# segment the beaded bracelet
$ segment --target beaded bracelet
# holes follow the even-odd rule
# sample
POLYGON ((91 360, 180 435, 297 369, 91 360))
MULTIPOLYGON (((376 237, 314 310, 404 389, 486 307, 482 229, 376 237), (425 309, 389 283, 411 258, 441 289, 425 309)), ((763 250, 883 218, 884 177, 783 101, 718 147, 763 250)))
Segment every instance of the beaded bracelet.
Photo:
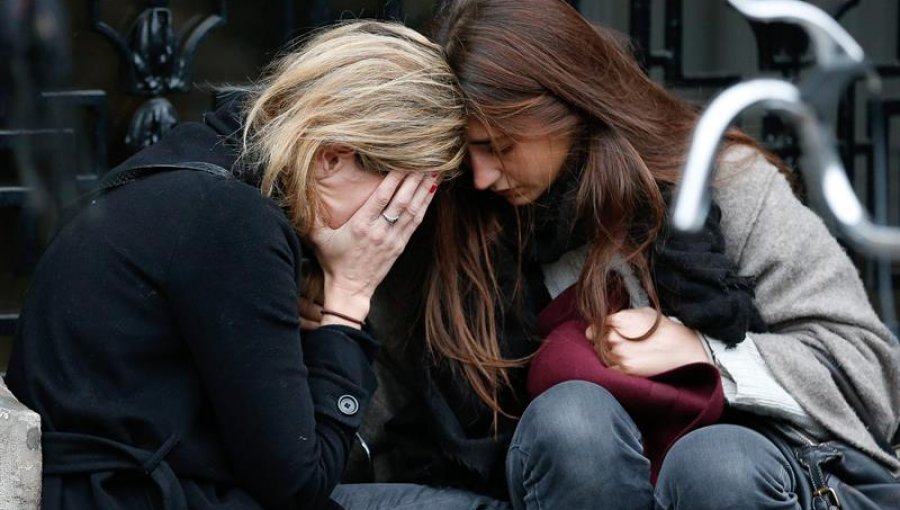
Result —
POLYGON ((356 324, 362 327, 365 325, 365 321, 357 319, 341 313, 335 311, 324 309, 320 310, 322 315, 331 315, 339 318, 356 324))

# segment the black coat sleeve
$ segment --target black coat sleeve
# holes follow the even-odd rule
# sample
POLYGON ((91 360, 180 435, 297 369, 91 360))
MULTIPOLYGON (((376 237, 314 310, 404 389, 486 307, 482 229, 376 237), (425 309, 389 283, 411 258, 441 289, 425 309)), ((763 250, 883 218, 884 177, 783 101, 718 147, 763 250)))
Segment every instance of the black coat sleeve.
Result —
POLYGON ((196 364, 220 430, 220 435, 237 483, 266 506, 276 508, 323 508, 342 472, 354 434, 376 385, 370 362, 378 346, 366 332, 339 326, 325 326, 300 338, 297 308, 300 246, 286 218, 273 203, 259 196, 259 191, 239 183, 225 181, 203 198, 203 205, 173 252, 168 277, 170 297, 179 324, 196 364))

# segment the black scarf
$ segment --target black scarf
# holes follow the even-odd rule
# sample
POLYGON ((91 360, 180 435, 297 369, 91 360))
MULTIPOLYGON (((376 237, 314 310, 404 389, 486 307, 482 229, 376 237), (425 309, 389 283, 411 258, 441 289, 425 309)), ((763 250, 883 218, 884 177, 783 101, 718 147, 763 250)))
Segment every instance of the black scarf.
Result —
POLYGON ((736 264, 726 257, 724 238, 720 227, 721 209, 713 202, 702 230, 694 234, 676 232, 667 225, 655 241, 651 258, 652 275, 664 314, 679 318, 685 325, 733 346, 744 340, 747 332, 766 332, 767 327, 754 301, 755 277, 739 275, 736 264))
MULTIPOLYGON (((743 341, 747 332, 765 332, 767 328, 754 302, 754 277, 739 275, 737 265, 726 256, 724 238, 721 229, 721 210, 713 201, 702 230, 694 234, 676 232, 666 224, 654 242, 650 259, 651 273, 664 315, 676 317, 689 327, 732 346, 743 341)), ((582 174, 573 168, 568 168, 534 205, 534 231, 527 251, 536 262, 544 264, 558 260, 563 254, 590 241, 584 219, 576 216, 574 196, 582 174)), ((665 185, 662 191, 668 208, 672 189, 665 185)))

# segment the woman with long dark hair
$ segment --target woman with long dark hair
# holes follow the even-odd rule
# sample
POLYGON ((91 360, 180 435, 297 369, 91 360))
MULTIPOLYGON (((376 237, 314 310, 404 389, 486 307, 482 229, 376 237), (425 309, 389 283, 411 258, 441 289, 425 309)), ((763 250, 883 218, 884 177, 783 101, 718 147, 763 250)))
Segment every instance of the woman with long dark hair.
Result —
POLYGON ((880 477, 900 471, 900 460, 884 445, 900 425, 900 349, 870 306, 854 266, 820 220, 795 198, 779 162, 741 132, 731 131, 722 146, 714 198, 717 203, 701 237, 675 235, 666 228, 666 209, 698 117, 694 109, 650 80, 613 32, 593 26, 563 0, 450 0, 442 11, 433 36, 444 48, 469 104, 467 175, 444 189, 436 213, 434 260, 427 289, 424 331, 431 365, 423 376, 438 449, 465 482, 496 488, 507 483, 514 508, 753 508, 800 508, 828 493, 772 439, 835 440, 866 457, 880 477), (727 410, 654 444, 648 436, 669 419, 664 412, 641 418, 632 393, 585 381, 585 366, 614 378, 655 381, 675 371, 715 365, 727 410), (850 382, 857 398, 849 399, 831 379, 830 363, 850 382), (581 323, 581 330, 560 333, 554 326, 581 323))

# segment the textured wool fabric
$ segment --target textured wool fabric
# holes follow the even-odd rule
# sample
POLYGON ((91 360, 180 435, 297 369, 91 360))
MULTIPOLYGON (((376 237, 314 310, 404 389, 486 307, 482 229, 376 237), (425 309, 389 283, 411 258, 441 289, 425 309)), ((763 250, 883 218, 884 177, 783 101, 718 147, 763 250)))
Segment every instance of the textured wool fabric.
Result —
POLYGON ((889 438, 900 424, 900 345, 873 310, 854 265, 820 218, 798 201, 785 178, 757 152, 747 148, 736 148, 727 153, 718 171, 713 197, 720 204, 726 255, 738 265, 740 275, 755 278, 756 302, 770 332, 752 335, 763 358, 778 381, 812 417, 833 435, 868 453, 900 475, 900 460, 879 448, 872 434, 889 438), (829 369, 816 360, 813 349, 818 349, 829 355, 848 377, 869 413, 878 424, 878 430, 868 431, 832 381, 829 369))

